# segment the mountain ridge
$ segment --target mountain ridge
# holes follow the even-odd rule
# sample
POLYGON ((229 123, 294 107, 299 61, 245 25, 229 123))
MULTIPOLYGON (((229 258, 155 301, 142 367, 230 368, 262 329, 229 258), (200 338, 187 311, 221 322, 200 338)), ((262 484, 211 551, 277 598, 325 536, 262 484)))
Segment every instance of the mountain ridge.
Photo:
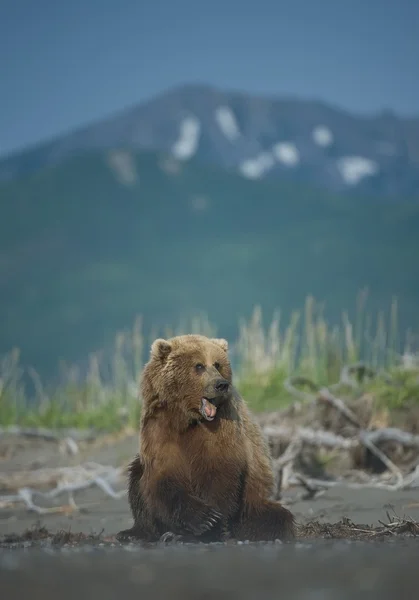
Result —
POLYGON ((291 96, 249 94, 239 91, 227 91, 205 84, 185 84, 171 88, 141 103, 124 109, 24 150, 0 159, 0 179, 9 180, 90 150, 109 150, 152 151, 165 152, 186 161, 194 157, 202 162, 235 171, 249 179, 277 178, 303 182, 344 193, 365 193, 396 198, 400 195, 417 195, 419 191, 419 117, 401 117, 389 110, 361 116, 317 99, 307 100, 291 96))

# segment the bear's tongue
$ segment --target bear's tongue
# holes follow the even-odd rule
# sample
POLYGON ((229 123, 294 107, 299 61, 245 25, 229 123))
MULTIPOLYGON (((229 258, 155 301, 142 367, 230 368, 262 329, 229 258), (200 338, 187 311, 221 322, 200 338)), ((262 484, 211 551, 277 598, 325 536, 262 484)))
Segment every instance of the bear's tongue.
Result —
POLYGON ((207 418, 212 419, 215 417, 217 408, 212 404, 205 398, 202 398, 202 405, 204 413, 207 418))

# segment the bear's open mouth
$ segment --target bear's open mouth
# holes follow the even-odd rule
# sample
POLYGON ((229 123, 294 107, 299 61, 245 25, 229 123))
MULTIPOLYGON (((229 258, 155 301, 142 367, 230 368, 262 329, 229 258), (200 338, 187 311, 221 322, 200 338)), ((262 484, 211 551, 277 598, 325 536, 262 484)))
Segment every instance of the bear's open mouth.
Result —
POLYGON ((217 409, 215 405, 211 402, 211 400, 204 397, 201 400, 201 406, 200 411, 202 415, 206 420, 211 421, 215 418, 217 409))

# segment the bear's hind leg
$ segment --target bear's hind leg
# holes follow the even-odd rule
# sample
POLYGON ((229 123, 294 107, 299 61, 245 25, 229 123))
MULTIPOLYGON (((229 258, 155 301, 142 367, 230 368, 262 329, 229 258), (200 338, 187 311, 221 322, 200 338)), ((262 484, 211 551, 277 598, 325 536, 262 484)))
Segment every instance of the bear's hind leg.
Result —
POLYGON ((260 428, 253 423, 248 423, 248 435, 251 442, 251 456, 244 479, 241 509, 237 520, 233 523, 232 536, 239 540, 259 541, 290 540, 295 537, 295 520, 291 512, 279 503, 271 499, 274 488, 274 479, 269 450, 260 428))
POLYGON ((139 455, 137 455, 131 463, 129 467, 129 475, 128 496, 129 504, 132 514, 134 520, 134 524, 132 528, 120 531, 116 536, 119 542, 124 542, 129 541, 134 539, 151 542, 159 540, 159 533, 154 525, 146 508, 143 496, 141 492, 140 483, 144 469, 139 455))
POLYGON ((261 541, 273 541, 277 539, 284 541, 289 541, 295 538, 295 521, 291 512, 283 506, 277 502, 266 500, 255 506, 245 507, 239 519, 232 527, 232 537, 238 540, 261 541))

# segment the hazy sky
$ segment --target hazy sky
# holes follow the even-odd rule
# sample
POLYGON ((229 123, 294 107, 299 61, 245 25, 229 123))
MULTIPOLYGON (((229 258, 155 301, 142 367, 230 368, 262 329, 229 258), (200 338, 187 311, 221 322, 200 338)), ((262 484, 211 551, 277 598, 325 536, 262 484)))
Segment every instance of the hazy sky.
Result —
POLYGON ((245 0, 214 0, 206 2, 190 0, 0 0, 0 155, 97 119, 148 98, 170 86, 186 82, 199 82, 259 93, 283 93, 321 99, 358 112, 368 112, 389 108, 403 114, 419 114, 419 0, 413 0, 245 0))

